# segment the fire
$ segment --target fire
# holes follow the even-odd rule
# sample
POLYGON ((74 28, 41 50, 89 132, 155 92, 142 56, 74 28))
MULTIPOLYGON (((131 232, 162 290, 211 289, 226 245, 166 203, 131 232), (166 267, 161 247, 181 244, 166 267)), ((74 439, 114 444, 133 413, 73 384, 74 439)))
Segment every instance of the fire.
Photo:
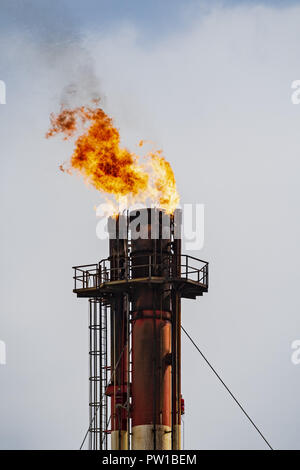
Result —
MULTIPOLYGON (((67 109, 62 106, 60 111, 56 116, 53 112, 50 117, 51 126, 45 137, 49 138, 61 133, 65 140, 75 137, 75 143, 74 150, 68 165, 61 165, 60 169, 69 173, 73 170, 80 173, 86 181, 98 190, 108 195, 112 195, 117 203, 124 201, 124 197, 131 204, 150 201, 158 205, 171 214, 179 204, 179 195, 176 188, 176 182, 170 163, 163 157, 161 149, 152 151, 143 158, 125 148, 121 147, 119 130, 114 126, 112 119, 100 108, 97 101, 95 107, 88 107, 84 106, 73 109, 67 109)), ((144 146, 144 141, 140 141, 139 146, 144 146)))

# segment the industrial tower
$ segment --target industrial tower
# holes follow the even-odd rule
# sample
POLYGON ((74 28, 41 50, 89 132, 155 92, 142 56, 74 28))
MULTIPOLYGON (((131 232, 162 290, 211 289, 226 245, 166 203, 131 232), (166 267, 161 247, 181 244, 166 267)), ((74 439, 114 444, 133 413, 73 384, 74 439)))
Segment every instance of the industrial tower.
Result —
POLYGON ((89 300, 90 363, 89 424, 89 449, 177 450, 181 448, 181 418, 184 408, 181 392, 181 298, 194 299, 208 290, 208 263, 193 257, 181 254, 181 211, 177 209, 171 217, 161 209, 148 208, 129 212, 108 219, 109 246, 109 257, 96 264, 74 267, 74 293, 89 300))

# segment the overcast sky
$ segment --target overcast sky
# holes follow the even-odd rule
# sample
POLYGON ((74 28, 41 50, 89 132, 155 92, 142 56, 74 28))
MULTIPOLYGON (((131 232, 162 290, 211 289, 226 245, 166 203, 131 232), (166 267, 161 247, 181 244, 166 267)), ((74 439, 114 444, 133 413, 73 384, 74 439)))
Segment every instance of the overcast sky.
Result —
MULTIPOLYGON (((0 7, 0 77, 7 85, 7 104, 0 107, 1 173, 1 253, 0 340, 5 341, 7 349, 7 366, 0 365, 0 447, 4 449, 77 449, 88 426, 88 308, 86 299, 78 300, 72 292, 72 265, 96 262, 107 255, 107 242, 97 240, 95 206, 103 201, 100 193, 87 187, 80 178, 61 173, 57 167, 70 156, 72 145, 59 139, 45 140, 50 112, 57 110, 69 84, 77 85, 76 102, 85 102, 97 93, 101 94, 103 107, 113 118, 120 131, 123 143, 133 150, 140 139, 149 139, 161 147, 174 169, 182 202, 205 204, 205 244, 202 250, 191 254, 210 261, 210 292, 196 301, 183 301, 183 323, 275 449, 300 449, 300 367, 291 363, 291 342, 300 338, 299 261, 299 197, 300 107, 291 103, 291 82, 300 78, 300 2, 250 1, 211 2, 170 0, 158 1, 26 1, 2 0, 0 7)), ((185 399, 185 449, 261 449, 267 447, 189 342, 183 337, 183 395, 185 399)))

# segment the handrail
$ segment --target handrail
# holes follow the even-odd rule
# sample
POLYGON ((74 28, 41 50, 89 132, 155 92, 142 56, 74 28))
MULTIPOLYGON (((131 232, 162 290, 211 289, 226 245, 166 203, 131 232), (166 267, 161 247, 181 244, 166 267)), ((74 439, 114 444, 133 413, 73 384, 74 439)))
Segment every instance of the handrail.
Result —
POLYGON ((181 254, 182 257, 187 257, 191 259, 193 259, 197 261, 201 262, 205 264, 208 264, 208 262, 198 258, 194 257, 190 255, 185 254, 181 254))
POLYGON ((97 263, 91 263, 93 264, 81 265, 77 266, 73 266, 72 269, 78 269, 79 271, 79 268, 84 268, 93 266, 97 266, 97 263))
POLYGON ((150 254, 135 254, 133 255, 119 257, 120 265, 112 267, 110 262, 110 258, 103 259, 98 263, 77 266, 73 266, 74 272, 73 280, 74 278, 75 291, 79 283, 80 288, 97 287, 101 284, 115 280, 130 280, 136 278, 135 271, 143 268, 147 273, 148 278, 159 275, 167 279, 176 278, 181 278, 204 284, 208 287, 208 262, 189 255, 183 254, 179 256, 181 261, 178 265, 174 260, 173 254, 158 255, 150 254), (135 264, 137 258, 148 259, 148 262, 141 264, 135 264), (177 268, 180 268, 180 275, 178 276, 177 268), (195 266, 196 262, 199 264, 199 267, 195 266), (192 259, 194 264, 189 264, 192 259))

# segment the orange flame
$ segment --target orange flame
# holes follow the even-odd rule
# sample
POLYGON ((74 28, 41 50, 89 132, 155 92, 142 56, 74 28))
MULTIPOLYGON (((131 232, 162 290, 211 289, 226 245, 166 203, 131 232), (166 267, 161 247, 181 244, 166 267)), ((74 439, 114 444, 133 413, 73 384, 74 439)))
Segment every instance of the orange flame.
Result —
MULTIPOLYGON (((50 117, 51 126, 45 137, 49 138, 62 132, 65 141, 81 131, 75 142, 75 147, 68 167, 61 165, 60 170, 69 172, 73 169, 83 175, 86 181, 100 191, 107 194, 113 195, 118 203, 126 197, 130 203, 151 201, 152 203, 157 204, 169 213, 173 213, 179 202, 179 195, 176 188, 176 183, 173 171, 170 165, 161 154, 161 150, 153 151, 146 155, 145 162, 141 162, 141 157, 120 146, 120 137, 118 129, 114 127, 112 119, 99 107, 92 108, 83 106, 71 110, 62 107, 60 112, 56 115, 52 113, 50 117)), ((139 145, 145 145, 142 140, 139 145)))

